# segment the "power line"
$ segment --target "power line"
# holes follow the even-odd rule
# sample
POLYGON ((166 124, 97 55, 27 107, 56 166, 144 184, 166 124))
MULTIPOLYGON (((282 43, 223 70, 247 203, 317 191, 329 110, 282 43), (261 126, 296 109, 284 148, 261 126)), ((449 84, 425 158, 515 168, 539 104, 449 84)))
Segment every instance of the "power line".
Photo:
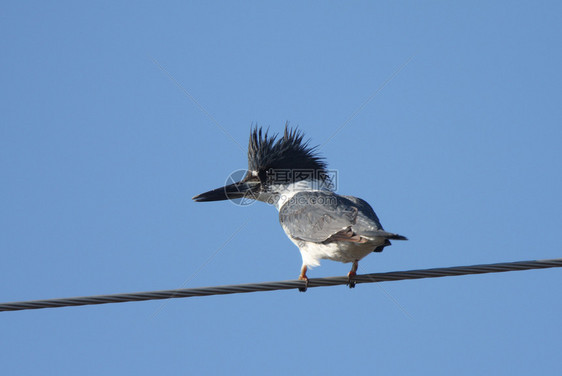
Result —
MULTIPOLYGON (((144 292, 104 295, 29 301, 0 303, 0 311, 12 311, 34 309, 114 303, 204 296, 294 289, 304 287, 304 282, 299 280, 290 280, 286 281, 266 282, 257 283, 195 288, 178 289, 144 292)), ((441 268, 425 269, 356 275, 355 283, 366 283, 403 280, 490 273, 562 267, 562 258, 557 259, 526 261, 441 268)), ((348 283, 348 277, 329 277, 309 279, 308 288, 327 286, 344 285, 348 283)))

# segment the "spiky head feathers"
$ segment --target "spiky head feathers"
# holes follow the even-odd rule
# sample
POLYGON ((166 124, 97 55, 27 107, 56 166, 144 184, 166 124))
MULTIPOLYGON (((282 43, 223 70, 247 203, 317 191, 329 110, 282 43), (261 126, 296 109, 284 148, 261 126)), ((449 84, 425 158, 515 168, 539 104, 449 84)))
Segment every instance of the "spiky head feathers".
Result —
POLYGON ((320 177, 324 179, 328 176, 326 164, 316 151, 316 147, 310 147, 307 141, 303 140, 304 134, 296 128, 290 129, 286 123, 283 136, 278 138, 278 135, 269 136, 267 130, 263 132, 261 127, 256 127, 251 131, 248 150, 248 169, 252 172, 257 173, 261 181, 265 181, 265 177, 273 171, 284 171, 307 170, 312 171, 320 177))

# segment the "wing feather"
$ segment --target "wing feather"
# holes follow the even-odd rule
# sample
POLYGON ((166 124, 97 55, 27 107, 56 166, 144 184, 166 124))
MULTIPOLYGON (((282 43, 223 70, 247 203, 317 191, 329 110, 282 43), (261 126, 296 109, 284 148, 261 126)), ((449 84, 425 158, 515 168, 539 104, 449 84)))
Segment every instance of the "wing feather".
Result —
POLYGON ((280 222, 287 234, 292 237, 301 240, 318 243, 328 241, 337 240, 360 241, 351 230, 351 226, 355 224, 358 216, 358 208, 349 200, 341 196, 323 192, 299 192, 280 209, 279 216, 280 222))

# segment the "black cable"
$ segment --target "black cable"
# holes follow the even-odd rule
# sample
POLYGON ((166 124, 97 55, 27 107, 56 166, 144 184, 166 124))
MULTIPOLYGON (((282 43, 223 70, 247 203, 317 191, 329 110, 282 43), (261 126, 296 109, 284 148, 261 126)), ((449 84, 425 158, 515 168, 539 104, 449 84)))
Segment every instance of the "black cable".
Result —
MULTIPOLYGON (((40 300, 4 303, 0 303, 0 311, 8 311, 88 305, 178 298, 267 291, 295 289, 304 287, 304 281, 298 280, 287 280, 289 281, 266 282, 247 284, 194 288, 178 289, 144 292, 91 296, 40 300)), ((523 270, 551 268, 556 267, 562 267, 562 259, 526 261, 451 267, 367 274, 354 276, 354 281, 359 284, 377 282, 440 277, 503 272, 523 270)), ((349 282, 347 277, 310 278, 307 288, 326 286, 344 285, 349 282)))

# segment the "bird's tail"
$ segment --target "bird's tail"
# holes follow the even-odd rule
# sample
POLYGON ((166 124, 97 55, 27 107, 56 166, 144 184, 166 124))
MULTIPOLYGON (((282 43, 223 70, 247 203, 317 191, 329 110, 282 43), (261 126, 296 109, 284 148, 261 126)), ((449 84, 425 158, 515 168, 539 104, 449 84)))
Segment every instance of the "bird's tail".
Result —
POLYGON ((363 235, 361 236, 374 237, 383 237, 384 239, 384 243, 373 250, 373 252, 382 252, 385 247, 391 245, 391 243, 389 239, 396 240, 408 240, 406 237, 398 234, 391 233, 381 230, 377 231, 373 231, 363 235))
POLYGON ((408 240, 408 238, 404 236, 397 234, 391 233, 387 233, 390 235, 386 236, 387 239, 398 240, 404 240, 404 241, 408 240))
POLYGON ((398 234, 387 232, 382 230, 379 230, 375 231, 371 231, 363 232, 359 235, 369 237, 382 237, 386 239, 393 240, 408 240, 406 237, 398 234))

